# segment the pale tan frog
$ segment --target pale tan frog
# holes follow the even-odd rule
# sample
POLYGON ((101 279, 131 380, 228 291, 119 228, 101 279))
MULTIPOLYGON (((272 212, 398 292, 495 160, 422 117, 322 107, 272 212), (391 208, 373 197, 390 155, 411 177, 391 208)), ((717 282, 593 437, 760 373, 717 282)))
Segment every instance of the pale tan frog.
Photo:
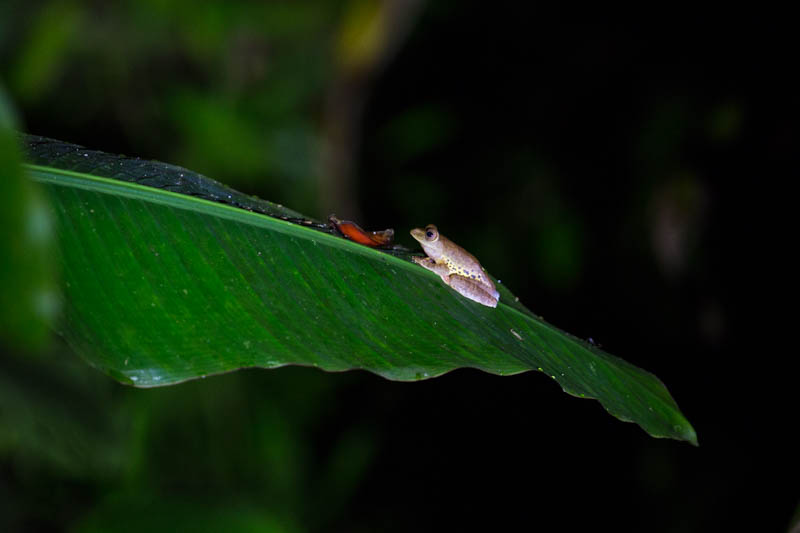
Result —
POLYGON ((490 307, 496 307, 499 298, 499 294, 492 281, 474 256, 439 233, 436 225, 428 225, 424 229, 420 228, 413 229, 410 233, 421 245, 428 257, 413 257, 414 262, 439 275, 446 284, 467 298, 490 307))

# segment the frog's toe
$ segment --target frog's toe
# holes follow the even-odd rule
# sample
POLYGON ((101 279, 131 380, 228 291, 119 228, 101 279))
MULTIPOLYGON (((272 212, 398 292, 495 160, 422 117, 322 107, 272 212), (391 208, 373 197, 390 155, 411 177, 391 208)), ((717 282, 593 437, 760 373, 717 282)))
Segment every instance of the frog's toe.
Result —
POLYGON ((432 259, 428 257, 412 256, 413 262, 429 270, 433 270, 435 267, 435 263, 432 259))

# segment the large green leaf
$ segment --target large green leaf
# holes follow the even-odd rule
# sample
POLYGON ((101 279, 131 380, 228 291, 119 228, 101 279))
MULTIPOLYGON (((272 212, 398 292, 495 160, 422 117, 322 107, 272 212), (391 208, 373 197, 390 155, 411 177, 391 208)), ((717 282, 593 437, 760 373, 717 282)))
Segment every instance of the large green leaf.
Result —
POLYGON ((662 383, 653 375, 553 327, 520 305, 503 285, 498 308, 487 308, 464 298, 442 284, 438 277, 411 262, 407 252, 386 253, 365 247, 314 228, 314 223, 285 208, 238 194, 216 182, 175 166, 93 152, 77 146, 26 136, 30 174, 47 189, 57 221, 62 263, 65 319, 61 334, 88 362, 122 382, 142 387, 170 384, 246 367, 270 368, 289 364, 308 365, 331 371, 363 368, 392 380, 417 380, 437 376, 461 366, 503 375, 538 369, 557 381, 568 394, 599 400, 610 413, 622 420, 636 422, 651 435, 697 442, 695 433, 662 383))

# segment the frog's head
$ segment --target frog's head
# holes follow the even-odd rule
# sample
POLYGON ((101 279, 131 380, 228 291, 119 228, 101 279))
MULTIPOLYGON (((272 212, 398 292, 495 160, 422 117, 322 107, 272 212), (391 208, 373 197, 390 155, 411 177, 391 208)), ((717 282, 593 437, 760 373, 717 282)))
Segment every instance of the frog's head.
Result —
POLYGON ((410 233, 422 246, 427 255, 435 259, 441 255, 442 244, 440 240, 440 235, 436 226, 429 223, 425 228, 418 228, 412 229, 410 233))

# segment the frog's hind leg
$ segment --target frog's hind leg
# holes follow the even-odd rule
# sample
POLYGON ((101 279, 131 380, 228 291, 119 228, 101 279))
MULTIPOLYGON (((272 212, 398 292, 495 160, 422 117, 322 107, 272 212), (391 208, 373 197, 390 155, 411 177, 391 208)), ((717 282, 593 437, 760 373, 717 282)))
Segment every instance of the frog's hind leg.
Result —
POLYGON ((460 294, 469 299, 490 307, 496 308, 499 294, 493 294, 488 291, 486 286, 472 279, 457 275, 449 275, 444 281, 460 294))

